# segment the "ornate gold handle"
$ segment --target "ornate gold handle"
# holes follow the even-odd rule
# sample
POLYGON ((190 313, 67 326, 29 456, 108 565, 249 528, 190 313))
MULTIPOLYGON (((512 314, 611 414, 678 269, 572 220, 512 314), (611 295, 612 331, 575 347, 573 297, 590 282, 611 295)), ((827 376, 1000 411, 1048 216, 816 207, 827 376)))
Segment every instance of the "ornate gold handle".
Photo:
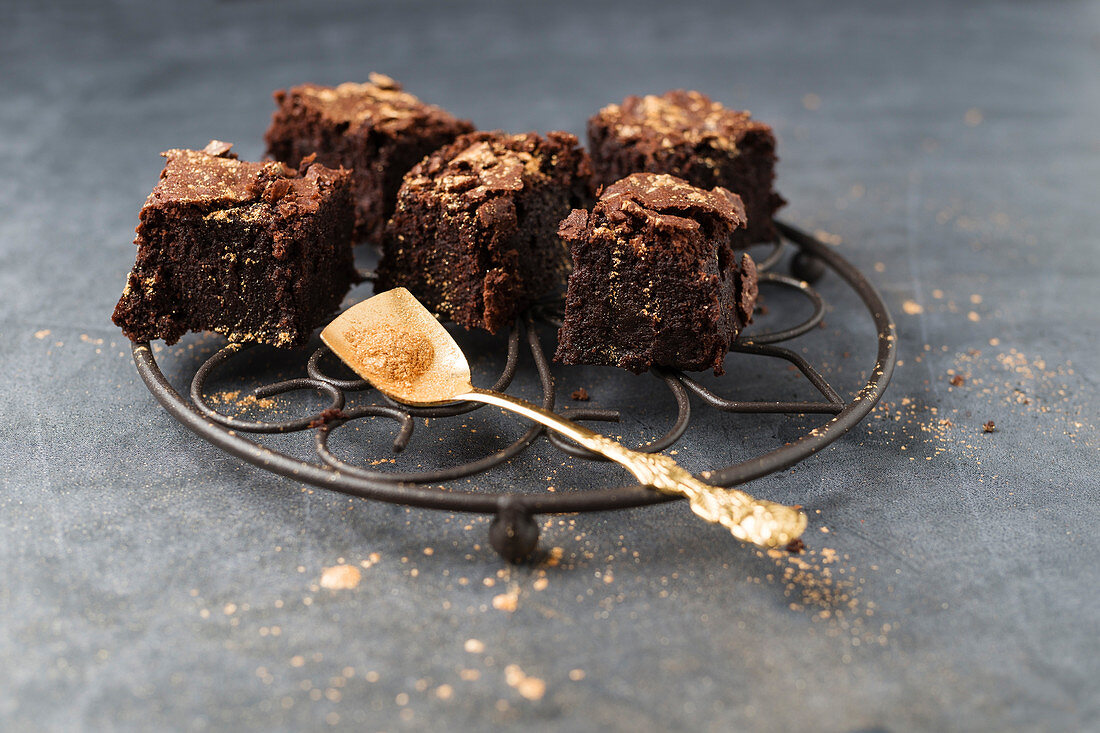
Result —
POLYGON ((801 535, 808 523, 805 514, 793 507, 755 498, 740 490, 709 485, 697 479, 667 455, 643 453, 629 449, 612 440, 529 402, 503 394, 474 388, 471 392, 457 396, 456 400, 469 400, 491 404, 524 416, 564 435, 588 449, 601 454, 626 468, 642 483, 664 493, 679 495, 689 499, 692 510, 706 521, 723 525, 737 538, 764 547, 776 547, 786 545, 801 535))

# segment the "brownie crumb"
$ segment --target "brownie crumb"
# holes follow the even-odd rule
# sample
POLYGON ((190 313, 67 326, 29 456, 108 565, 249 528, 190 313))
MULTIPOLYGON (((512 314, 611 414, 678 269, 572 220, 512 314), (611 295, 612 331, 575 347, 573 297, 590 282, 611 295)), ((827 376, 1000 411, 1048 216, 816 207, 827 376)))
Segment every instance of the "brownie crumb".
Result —
POLYGON ((325 409, 315 418, 308 425, 309 428, 318 428, 338 420, 346 419, 347 415, 339 408, 330 407, 325 409))
POLYGON ((589 394, 585 388, 581 387, 572 392, 571 398, 576 401, 588 401, 590 398, 589 394))
POLYGON ((990 420, 983 424, 982 428, 984 433, 992 433, 996 431, 996 427, 994 421, 990 420))
POLYGON ((956 374, 951 378, 949 383, 953 386, 957 387, 961 386, 965 384, 965 379, 962 375, 956 374))
POLYGON ((298 165, 299 174, 304 174, 305 171, 317 161, 317 153, 314 152, 302 157, 298 165))
POLYGON ((795 538, 788 543, 784 548, 788 553, 797 555, 803 553, 805 549, 805 544, 801 538, 795 538))
POLYGON ((238 156, 234 153, 230 153, 233 144, 216 140, 211 140, 203 150, 204 153, 214 157, 220 157, 232 159, 237 159, 238 156))

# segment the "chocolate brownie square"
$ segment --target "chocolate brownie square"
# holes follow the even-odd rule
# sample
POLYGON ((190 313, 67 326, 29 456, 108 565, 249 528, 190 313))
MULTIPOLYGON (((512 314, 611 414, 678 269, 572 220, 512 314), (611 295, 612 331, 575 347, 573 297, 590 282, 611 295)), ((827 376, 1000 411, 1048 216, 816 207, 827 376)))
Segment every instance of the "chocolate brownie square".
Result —
POLYGON ((432 311, 469 329, 477 327, 494 332, 513 323, 517 315, 533 301, 562 290, 569 264, 567 251, 557 232, 559 222, 572 208, 585 205, 589 189, 590 165, 575 136, 561 132, 510 135, 499 132, 470 133, 425 158, 406 175, 385 239, 375 290, 405 286, 432 311))
POLYGON ((235 342, 253 342, 285 347, 301 345, 338 305, 358 276, 353 265, 351 234, 354 213, 350 172, 312 164, 301 174, 277 162, 262 163, 238 161, 228 145, 214 140, 202 151, 175 149, 162 153, 167 159, 161 178, 141 209, 136 241, 138 255, 112 319, 135 343, 160 338, 172 345, 187 331, 215 330, 235 342))
POLYGON ((570 244, 573 262, 555 359, 567 364, 613 365, 639 373, 655 365, 693 371, 711 367, 720 375, 725 354, 752 315, 757 293, 756 265, 746 253, 738 261, 730 244, 731 234, 745 225, 744 207, 739 197, 720 187, 708 191, 666 174, 636 173, 606 188, 591 212, 576 209, 561 223, 560 234, 570 244))
POLYGON ((356 240, 379 243, 386 223, 393 212, 397 192, 404 174, 426 155, 475 128, 469 121, 457 119, 441 108, 421 102, 388 76, 371 73, 369 83, 345 83, 335 87, 306 84, 274 93, 278 108, 265 135, 268 155, 295 167, 308 155, 317 153, 316 161, 333 168, 340 166, 352 169, 356 211, 356 240))
POLYGON ((661 95, 629 96, 619 105, 606 106, 588 121, 588 135, 596 185, 609 185, 633 172, 667 173, 684 179, 693 185, 707 189, 720 186, 742 197, 748 219, 747 227, 735 234, 735 246, 743 247, 756 242, 773 241, 777 236, 772 220, 775 211, 786 202, 773 191, 776 139, 770 126, 752 119, 748 112, 730 110, 697 91, 674 90, 661 95))

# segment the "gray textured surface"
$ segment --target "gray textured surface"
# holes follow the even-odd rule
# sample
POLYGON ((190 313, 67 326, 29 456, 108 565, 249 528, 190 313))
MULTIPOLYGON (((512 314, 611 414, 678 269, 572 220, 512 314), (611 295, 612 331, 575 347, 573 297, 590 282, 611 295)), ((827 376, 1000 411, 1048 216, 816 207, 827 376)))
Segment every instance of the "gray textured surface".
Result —
MULTIPOLYGON (((635 5, 366 3, 45 6, 16 2, 0 6, 0 279, 0 716, 5 730, 484 729, 513 722, 538 730, 1099 730, 1098 486, 1096 182, 1100 177, 1100 3, 985 2, 962 5, 635 5), (563 550, 561 565, 505 569, 484 545, 486 522, 360 502, 303 488, 238 463, 188 434, 154 403, 136 376, 124 341, 107 320, 130 264, 136 212, 160 169, 159 150, 230 139, 246 158, 259 155, 275 87, 363 78, 370 69, 391 73, 415 93, 489 127, 581 130, 588 113, 629 93, 693 86, 774 124, 781 138, 780 181, 790 221, 840 237, 840 251, 873 277, 899 320, 903 359, 882 411, 818 457, 752 486, 761 495, 803 503, 812 514, 810 568, 798 583, 782 581, 787 561, 761 557, 692 518, 683 506, 554 520, 543 543, 563 550), (317 589, 323 567, 380 556, 354 591, 317 589), (547 685, 541 698, 517 686, 512 664, 547 685), (813 599, 828 573, 850 602, 813 599), (514 613, 492 607, 497 595, 519 594, 514 613), (965 386, 949 386, 950 369, 967 374, 965 386)), ((702 416, 677 456, 694 469, 718 464, 794 437, 814 421, 702 416)), ((821 286, 837 305, 808 347, 846 390, 870 363, 865 319, 834 278, 821 286)), ((613 468, 568 465, 545 446, 480 481, 485 489, 616 482, 613 468)), ((483 442, 470 447, 460 430, 420 430, 411 463, 479 449, 520 428, 488 411, 469 420, 483 442)), ((652 382, 603 370, 557 372, 564 392, 585 384, 599 405, 632 409, 652 382)), ((746 363, 741 383, 719 382, 727 392, 798 393, 793 377, 746 363)), ((669 399, 659 397, 616 430, 630 440, 653 434, 669 416, 669 399)), ((193 339, 161 356, 171 376, 185 375, 212 340, 193 339)))

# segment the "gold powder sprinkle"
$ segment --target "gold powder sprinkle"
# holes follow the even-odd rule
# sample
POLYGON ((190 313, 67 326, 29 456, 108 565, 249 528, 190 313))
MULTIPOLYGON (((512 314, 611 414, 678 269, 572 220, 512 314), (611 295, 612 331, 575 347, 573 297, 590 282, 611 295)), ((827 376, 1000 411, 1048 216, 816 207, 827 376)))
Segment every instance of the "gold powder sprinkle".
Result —
POLYGON ((321 587, 334 590, 349 589, 355 588, 359 583, 362 576, 360 571, 356 566, 343 564, 324 568, 322 574, 320 582, 321 587))
POLYGON ((516 688, 520 695, 526 699, 534 701, 540 699, 545 695, 546 689, 546 684, 542 679, 531 677, 527 677, 518 684, 516 688))
POLYGON ((35 332, 35 337, 40 340, 44 339, 50 335, 51 335, 51 331, 48 329, 44 329, 35 332))
POLYGON ((506 683, 510 686, 516 686, 525 676, 521 667, 515 664, 510 664, 504 670, 506 683))
POLYGON ((904 313, 911 315, 918 315, 924 312, 924 307, 915 301, 910 299, 905 301, 902 306, 904 313))
POLYGON ((983 122, 983 114, 981 110, 977 108, 971 108, 966 111, 964 115, 964 123, 971 128, 979 125, 983 122))
POLYGON ((499 594, 493 598, 492 603, 494 609, 505 611, 510 613, 515 611, 518 606, 518 589, 514 589, 507 593, 499 594))
POLYGON ((431 340, 422 332, 401 330, 390 324, 379 324, 368 328, 349 332, 346 337, 364 370, 372 375, 372 381, 381 381, 408 387, 431 367, 435 354, 431 340))
POLYGON ((814 111, 820 108, 821 102, 820 96, 814 93, 806 93, 802 99, 802 104, 805 109, 810 111, 814 111))
POLYGON ((564 550, 560 547, 554 547, 550 549, 544 562, 546 567, 555 567, 559 566, 564 555, 564 550))
POLYGON ((485 644, 479 640, 471 638, 466 641, 464 645, 464 650, 469 653, 479 654, 485 651, 485 644))
POLYGON ((507 684, 517 690, 520 695, 528 700, 535 701, 541 699, 546 693, 546 682, 539 678, 526 675, 520 666, 515 664, 510 664, 505 669, 505 680, 507 684))

